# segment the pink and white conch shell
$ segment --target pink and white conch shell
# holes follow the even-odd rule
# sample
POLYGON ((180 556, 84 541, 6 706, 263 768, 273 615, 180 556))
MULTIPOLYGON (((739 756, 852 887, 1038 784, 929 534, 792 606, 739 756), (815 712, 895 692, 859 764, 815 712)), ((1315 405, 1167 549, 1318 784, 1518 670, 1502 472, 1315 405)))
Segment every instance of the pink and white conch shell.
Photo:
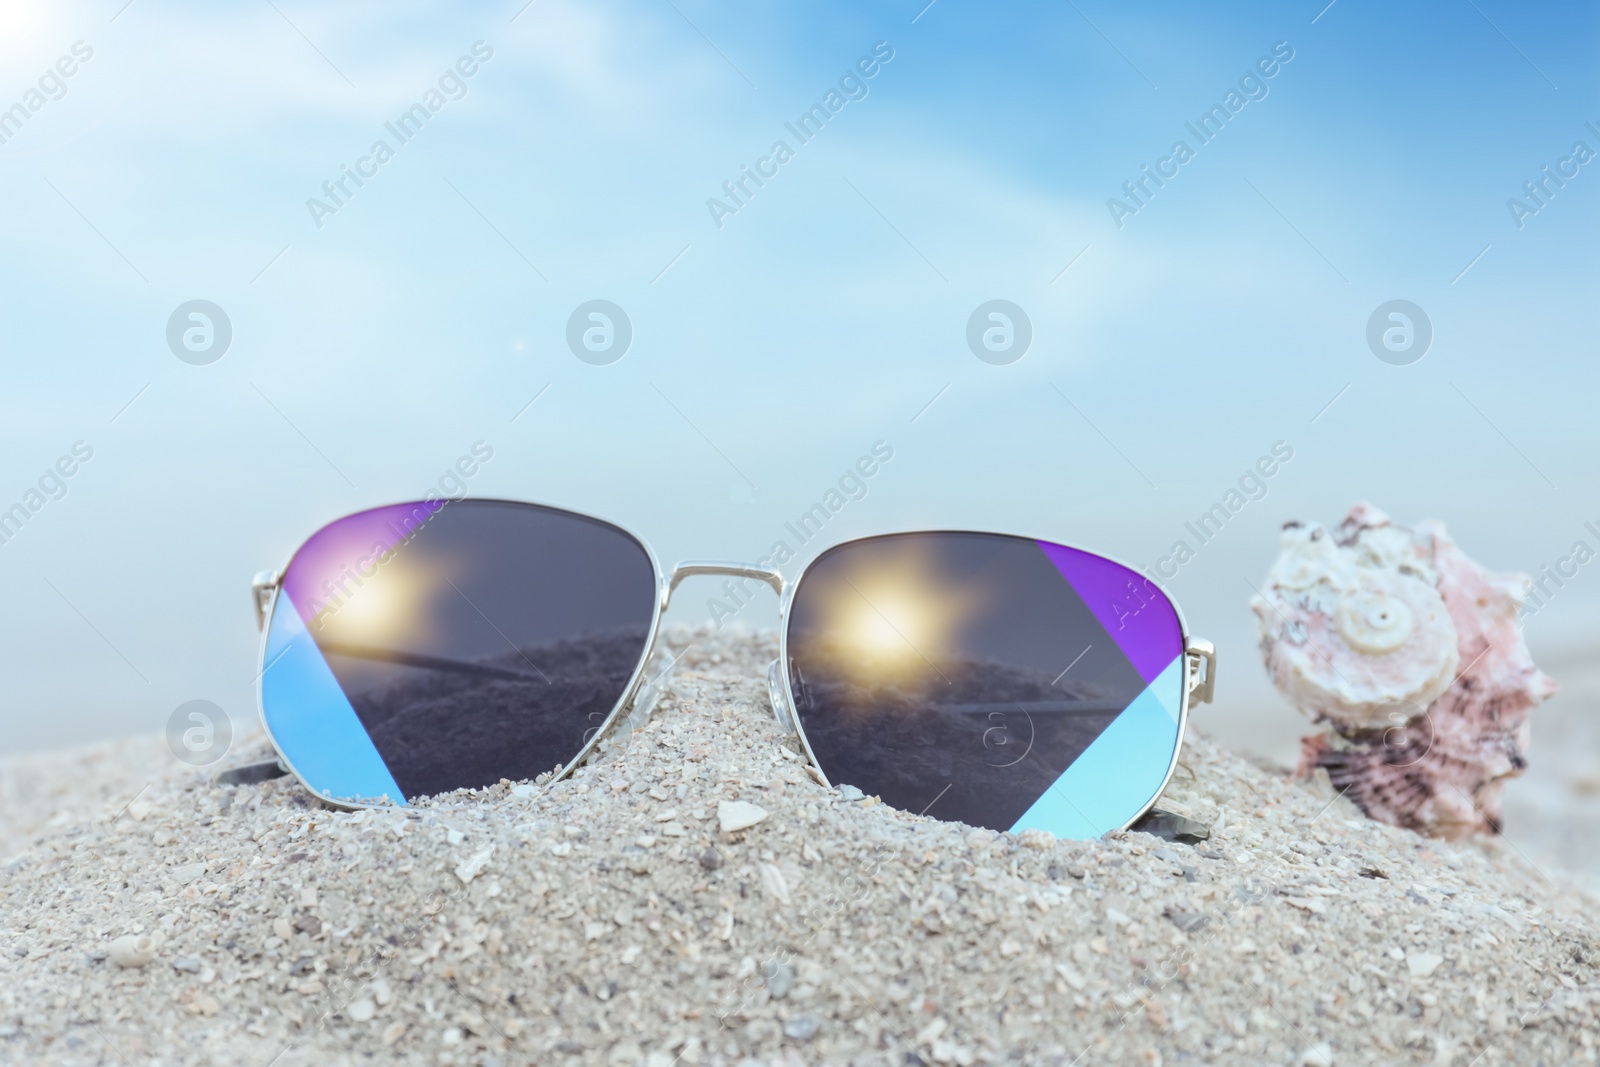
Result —
POLYGON ((1489 573, 1460 551, 1439 521, 1427 521, 1412 529, 1396 525, 1383 512, 1361 503, 1331 532, 1317 525, 1285 524, 1280 554, 1253 603, 1265 665, 1276 687, 1314 721, 1328 721, 1333 732, 1303 738, 1300 775, 1325 767, 1333 784, 1375 819, 1451 839, 1500 829, 1500 798, 1505 779, 1521 774, 1529 741, 1527 712, 1556 691, 1556 683, 1535 667, 1515 621, 1528 583, 1523 575, 1489 573))

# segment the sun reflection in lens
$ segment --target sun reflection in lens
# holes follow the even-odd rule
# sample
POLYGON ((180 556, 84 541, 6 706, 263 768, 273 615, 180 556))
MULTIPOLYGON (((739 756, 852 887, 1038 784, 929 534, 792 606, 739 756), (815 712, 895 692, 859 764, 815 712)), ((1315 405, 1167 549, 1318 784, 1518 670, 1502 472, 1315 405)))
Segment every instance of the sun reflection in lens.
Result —
POLYGON ((427 639, 428 605, 448 587, 448 575, 438 566, 421 566, 405 559, 404 544, 375 557, 359 573, 351 566, 324 577, 320 587, 325 597, 311 623, 312 631, 322 643, 398 650, 427 639))
POLYGON ((849 661, 839 665, 851 673, 870 672, 883 677, 917 671, 938 673, 938 665, 957 645, 961 625, 988 599, 975 583, 962 584, 939 572, 926 552, 907 552, 903 547, 878 559, 864 558, 850 568, 828 576, 820 602, 838 653, 849 661))

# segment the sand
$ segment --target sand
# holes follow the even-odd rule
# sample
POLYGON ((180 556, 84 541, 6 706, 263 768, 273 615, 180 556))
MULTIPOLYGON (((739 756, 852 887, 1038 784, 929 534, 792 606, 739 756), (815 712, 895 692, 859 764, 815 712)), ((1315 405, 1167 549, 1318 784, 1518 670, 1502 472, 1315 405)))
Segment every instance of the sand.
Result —
MULTIPOLYGON (((1193 735, 1163 805, 1212 825, 1212 839, 1196 848, 1133 832, 1089 843, 997 834, 911 815, 821 789, 767 708, 763 674, 774 640, 698 633, 647 728, 606 745, 596 760, 553 788, 502 784, 460 805, 346 814, 321 807, 291 780, 222 788, 146 739, 0 764, 0 1062, 38 1064, 692 1064, 1465 1064, 1594 1062, 1600 1037, 1600 939, 1592 896, 1501 840, 1445 844, 1370 822, 1319 782, 1295 782, 1193 735), (718 814, 750 824, 724 833, 718 814)), ((256 740, 228 763, 263 752, 256 740)))

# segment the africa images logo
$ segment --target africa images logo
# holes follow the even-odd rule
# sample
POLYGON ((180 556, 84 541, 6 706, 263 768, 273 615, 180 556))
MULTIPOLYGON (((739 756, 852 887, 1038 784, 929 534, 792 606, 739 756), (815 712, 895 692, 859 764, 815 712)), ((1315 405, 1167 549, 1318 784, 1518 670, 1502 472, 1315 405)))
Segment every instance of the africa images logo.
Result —
POLYGON ((1193 147, 1183 138, 1174 142, 1167 155, 1157 160, 1153 171, 1149 164, 1141 165, 1139 177, 1124 182, 1122 188, 1126 200, 1110 197, 1106 202, 1111 219, 1119 230, 1125 227, 1125 219, 1141 211, 1165 184, 1179 175, 1182 167, 1195 158, 1199 148, 1209 143, 1221 134, 1233 117, 1243 111, 1248 103, 1266 99, 1269 93, 1268 81, 1276 76, 1295 56, 1295 51, 1288 41, 1281 40, 1273 44, 1270 55, 1262 55, 1237 81, 1237 88, 1229 87, 1220 103, 1215 103, 1194 121, 1185 123, 1185 128, 1196 141, 1193 147))
MULTIPOLYGON (((798 146, 805 145, 822 132, 828 122, 851 102, 864 100, 870 91, 868 81, 877 75, 895 56, 895 50, 887 41, 881 40, 872 45, 872 55, 861 57, 838 78, 836 88, 829 87, 820 102, 814 104, 795 120, 783 124, 798 146)), ((737 214, 766 182, 777 177, 782 167, 795 157, 796 149, 783 139, 773 141, 768 153, 755 161, 754 166, 742 165, 738 176, 723 183, 722 192, 725 198, 709 197, 706 204, 711 220, 719 230, 723 228, 725 218, 737 214)))
POLYGON ((49 503, 64 498, 69 492, 68 480, 94 457, 94 448, 81 438, 72 444, 69 455, 61 455, 51 466, 47 467, 37 481, 36 486, 27 489, 19 502, 0 510, 0 544, 8 544, 21 530, 26 523, 49 503))
POLYGON ((394 120, 383 125, 396 144, 382 138, 373 142, 367 154, 357 159, 353 168, 342 163, 339 175, 324 182, 322 188, 325 199, 310 197, 306 202, 311 219, 319 230, 323 227, 325 217, 337 214, 367 182, 378 175, 380 167, 395 158, 397 146, 407 144, 450 100, 462 100, 468 93, 468 81, 494 56, 494 50, 484 40, 473 42, 469 55, 463 55, 437 79, 436 87, 430 86, 421 97, 394 120))
POLYGON ((94 49, 82 40, 72 43, 69 55, 63 55, 37 79, 36 88, 27 88, 18 102, 0 111, 0 144, 5 144, 18 134, 33 115, 39 112, 50 102, 64 98, 68 92, 67 79, 75 75, 94 56, 94 49))
POLYGON ((231 320, 223 309, 212 301, 197 299, 180 304, 169 316, 165 335, 170 350, 182 361, 195 366, 207 365, 221 359, 230 346, 233 336, 231 320))

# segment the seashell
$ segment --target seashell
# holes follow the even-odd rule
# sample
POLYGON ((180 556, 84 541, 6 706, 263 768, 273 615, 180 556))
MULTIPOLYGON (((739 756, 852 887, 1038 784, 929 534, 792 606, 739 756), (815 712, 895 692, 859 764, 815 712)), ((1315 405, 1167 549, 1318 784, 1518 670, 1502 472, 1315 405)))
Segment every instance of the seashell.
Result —
POLYGON ((112 963, 122 968, 141 968, 153 961, 158 940, 150 935, 130 935, 120 936, 109 943, 108 955, 112 963))
POLYGON ((1263 591, 1253 602, 1268 672, 1278 689, 1311 717, 1359 726, 1388 725, 1394 708, 1407 705, 1425 707, 1449 687, 1458 665, 1457 633, 1430 568, 1398 566, 1406 557, 1387 545, 1342 545, 1321 527, 1291 523, 1281 533, 1281 556, 1268 573, 1263 591))
POLYGON ((717 812, 720 829, 727 834, 747 829, 766 819, 769 814, 766 809, 749 802, 736 800, 732 801, 724 800, 718 802, 717 812))
POLYGON ((1556 683, 1536 668, 1515 622, 1528 584, 1525 575, 1489 573, 1461 551, 1440 522, 1426 521, 1411 529, 1395 524, 1382 511, 1361 503, 1333 531, 1291 522, 1283 530, 1280 554, 1253 603, 1265 666, 1276 687, 1314 721, 1327 721, 1332 731, 1302 739, 1301 776, 1325 767, 1333 784, 1374 819, 1451 839, 1500 829, 1500 796, 1506 780, 1523 772, 1529 738, 1528 711, 1557 691, 1556 683))

